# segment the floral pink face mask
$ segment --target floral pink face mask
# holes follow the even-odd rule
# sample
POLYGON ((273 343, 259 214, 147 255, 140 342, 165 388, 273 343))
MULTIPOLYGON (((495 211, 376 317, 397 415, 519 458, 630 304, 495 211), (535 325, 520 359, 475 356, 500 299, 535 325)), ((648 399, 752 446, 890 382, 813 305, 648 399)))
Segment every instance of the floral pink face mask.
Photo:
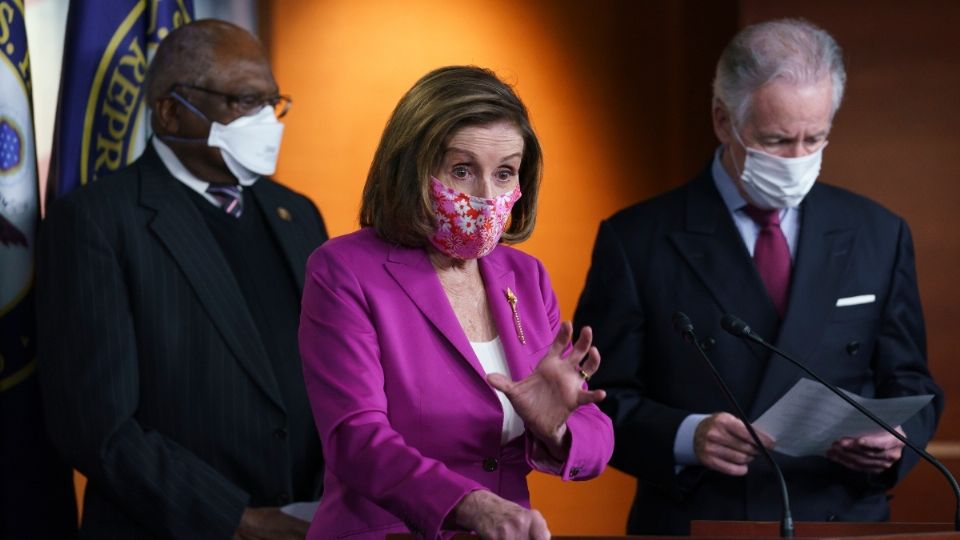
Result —
POLYGON ((437 249, 451 257, 462 260, 477 258, 487 255, 498 243, 506 226, 512 207, 521 196, 519 185, 510 192, 491 199, 487 199, 468 195, 443 185, 438 179, 431 177, 430 197, 434 213, 435 231, 429 240, 437 249))

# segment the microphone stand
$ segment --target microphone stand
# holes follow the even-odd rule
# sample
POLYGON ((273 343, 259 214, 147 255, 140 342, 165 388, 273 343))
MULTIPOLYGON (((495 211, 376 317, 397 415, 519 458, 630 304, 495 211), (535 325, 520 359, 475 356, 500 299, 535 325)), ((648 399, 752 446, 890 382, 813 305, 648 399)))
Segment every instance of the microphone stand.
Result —
POLYGON ((721 320, 721 326, 729 333, 737 337, 744 338, 754 342, 784 358, 829 389, 834 393, 896 438, 936 468, 948 480, 957 502, 954 523, 956 531, 960 531, 960 487, 954 477, 942 463, 927 452, 917 446, 863 406, 851 398, 834 385, 828 382, 800 362, 766 341, 754 332, 744 321, 730 314, 725 314, 721 320))
POLYGON ((787 488, 784 476, 780 468, 760 439, 755 430, 747 419, 744 412, 714 365, 711 361, 694 333, 692 322, 683 312, 676 312, 673 316, 674 327, 679 331, 686 342, 693 344, 709 368, 724 394, 736 413, 738 418, 743 422, 752 439, 775 471, 779 485, 783 511, 780 523, 780 538, 794 538, 794 527, 787 488))

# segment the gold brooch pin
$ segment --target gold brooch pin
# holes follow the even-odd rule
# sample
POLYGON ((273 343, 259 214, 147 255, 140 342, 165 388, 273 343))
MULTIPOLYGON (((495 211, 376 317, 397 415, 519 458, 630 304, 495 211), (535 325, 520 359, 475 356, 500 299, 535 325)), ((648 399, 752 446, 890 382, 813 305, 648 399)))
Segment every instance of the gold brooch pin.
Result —
POLYGON ((505 290, 506 298, 511 307, 516 330, 520 342, 525 345, 525 337, 517 307, 518 298, 508 286, 505 290))
POLYGON ((277 216, 282 220, 287 222, 291 221, 292 217, 291 213, 283 206, 279 206, 276 210, 277 216))

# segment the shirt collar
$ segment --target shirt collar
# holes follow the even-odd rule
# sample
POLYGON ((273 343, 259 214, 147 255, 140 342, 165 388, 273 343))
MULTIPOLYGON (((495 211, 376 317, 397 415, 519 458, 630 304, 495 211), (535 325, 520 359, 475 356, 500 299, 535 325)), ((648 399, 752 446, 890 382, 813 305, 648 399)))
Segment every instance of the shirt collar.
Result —
MULTIPOLYGON (((206 191, 210 183, 202 180, 193 174, 190 170, 185 167, 170 147, 163 142, 158 137, 154 136, 151 141, 160 158, 172 176, 192 189, 197 192, 206 195, 206 191)), ((238 180, 238 186, 241 192, 245 186, 246 188, 254 184, 259 177, 250 182, 243 182, 238 180)))
MULTIPOLYGON (((716 186, 729 213, 734 214, 739 211, 745 211, 746 207, 749 203, 741 194, 734 181, 723 166, 722 161, 722 156, 725 148, 722 144, 716 151, 711 167, 711 172, 716 186)), ((789 212, 799 212, 798 206, 779 209, 779 214, 782 220, 789 212)))
POLYGON ((748 204, 738 190, 734 181, 727 172, 722 163, 722 154, 725 147, 721 145, 716 151, 711 167, 711 171, 715 184, 728 211, 732 213, 744 207, 748 204))

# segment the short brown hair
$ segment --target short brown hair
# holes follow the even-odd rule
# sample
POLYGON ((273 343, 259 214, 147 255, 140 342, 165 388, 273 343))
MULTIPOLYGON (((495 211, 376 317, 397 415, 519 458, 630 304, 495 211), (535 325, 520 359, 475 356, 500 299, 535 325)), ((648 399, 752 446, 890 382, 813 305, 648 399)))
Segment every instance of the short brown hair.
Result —
POLYGON ((434 230, 433 214, 429 196, 429 178, 441 163, 446 143, 461 128, 506 120, 516 125, 523 138, 524 146, 519 173, 519 180, 522 196, 512 210, 510 224, 503 234, 502 241, 512 243, 523 241, 531 235, 535 222, 537 198, 542 174, 542 151, 538 140, 531 126, 526 108, 512 88, 487 69, 471 66, 450 66, 434 70, 423 77, 400 99, 385 128, 369 171, 363 194, 360 212, 360 226, 373 226, 380 237, 397 244, 413 247, 423 247, 434 230))

